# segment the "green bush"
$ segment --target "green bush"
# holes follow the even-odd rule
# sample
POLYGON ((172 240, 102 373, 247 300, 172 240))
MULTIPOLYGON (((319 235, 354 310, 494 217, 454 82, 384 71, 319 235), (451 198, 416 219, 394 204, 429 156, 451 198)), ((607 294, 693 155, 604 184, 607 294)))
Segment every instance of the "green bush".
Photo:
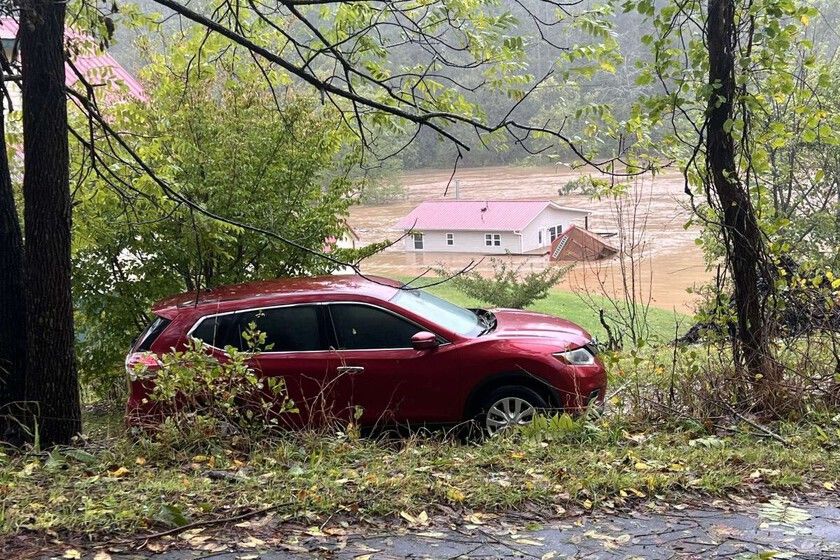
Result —
POLYGON ((165 354, 161 359, 162 367, 156 374, 150 400, 159 404, 167 415, 159 436, 184 444, 202 437, 211 442, 223 438, 234 444, 240 443, 247 445, 255 438, 281 428, 280 415, 298 412, 288 397, 283 378, 263 377, 249 364, 261 349, 270 349, 265 343, 265 333, 257 332, 255 324, 251 323, 243 336, 249 346, 244 352, 231 346, 226 347, 227 359, 221 360, 210 354, 199 340, 192 339, 187 350, 165 354))
MULTIPOLYGON (((523 273, 524 263, 516 266, 499 259, 491 259, 493 273, 491 277, 485 277, 474 271, 456 275, 451 280, 454 287, 471 297, 497 307, 522 309, 547 296, 550 289, 559 282, 571 267, 562 267, 550 266, 542 270, 523 273)), ((440 270, 439 273, 446 275, 446 271, 440 270)))

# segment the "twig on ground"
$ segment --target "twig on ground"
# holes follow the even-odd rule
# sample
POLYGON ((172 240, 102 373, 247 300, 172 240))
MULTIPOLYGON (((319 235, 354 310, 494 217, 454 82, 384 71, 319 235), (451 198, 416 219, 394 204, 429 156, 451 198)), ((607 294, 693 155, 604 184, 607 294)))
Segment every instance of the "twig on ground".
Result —
POLYGON ((146 535, 140 535, 123 542, 129 542, 143 540, 145 545, 148 541, 168 536, 173 536, 192 529, 201 528, 237 522, 252 518, 260 515, 269 513, 285 507, 292 506, 296 502, 285 502, 287 503, 277 504, 230 517, 218 518, 193 522, 167 530, 146 535))
POLYGON ((785 438, 761 424, 744 416, 738 412, 727 403, 722 403, 730 412, 743 421, 755 428, 786 446, 790 446, 790 443, 785 438))

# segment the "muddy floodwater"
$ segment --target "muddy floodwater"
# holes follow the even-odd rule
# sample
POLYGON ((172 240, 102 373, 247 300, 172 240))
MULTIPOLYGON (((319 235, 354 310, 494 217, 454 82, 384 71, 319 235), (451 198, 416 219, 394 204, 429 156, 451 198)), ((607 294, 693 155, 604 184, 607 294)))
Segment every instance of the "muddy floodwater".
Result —
MULTIPOLYGON (((700 231, 695 227, 685 228, 691 214, 689 196, 685 194, 683 178, 678 173, 632 180, 628 198, 618 208, 613 198, 593 199, 583 194, 559 195, 558 189, 582 173, 558 167, 487 167, 458 170, 450 184, 452 169, 408 172, 400 178, 407 191, 406 198, 389 204, 353 207, 349 222, 359 236, 362 244, 397 238, 402 234, 393 225, 423 200, 455 196, 455 180, 459 180, 460 197, 464 199, 550 199, 562 205, 591 210, 590 231, 616 234, 606 240, 626 254, 625 260, 618 257, 592 263, 577 263, 557 289, 620 297, 629 290, 659 308, 685 312, 693 310, 698 298, 687 290, 710 280, 712 273, 706 269, 701 250, 695 243, 700 231), (622 270, 635 269, 634 288, 625 286, 622 270), (630 256, 637 265, 630 267, 630 256)), ((481 259, 481 255, 457 253, 406 252, 401 242, 364 262, 364 272, 395 276, 420 274, 431 266, 443 265, 451 269, 461 268, 471 262, 481 259)), ((526 267, 558 266, 545 255, 497 257, 525 263, 526 267)), ((492 269, 489 256, 478 265, 478 271, 487 272, 492 269)))

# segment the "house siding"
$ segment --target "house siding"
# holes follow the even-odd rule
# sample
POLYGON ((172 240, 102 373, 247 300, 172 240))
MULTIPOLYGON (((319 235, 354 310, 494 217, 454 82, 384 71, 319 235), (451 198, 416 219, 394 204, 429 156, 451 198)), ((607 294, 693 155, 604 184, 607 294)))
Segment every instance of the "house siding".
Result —
POLYGON ((529 224, 522 231, 522 252, 528 252, 543 248, 547 251, 551 244, 551 240, 547 229, 560 224, 565 232, 573 223, 582 228, 585 220, 584 214, 550 207, 542 212, 529 224), (542 242, 539 241, 539 232, 542 231, 542 242))
POLYGON ((456 252, 490 254, 521 253, 520 236, 512 232, 489 231, 485 232, 448 230, 450 231, 430 231, 422 232, 424 236, 424 247, 421 251, 414 248, 414 239, 412 235, 405 236, 404 244, 406 251, 417 252, 456 252), (501 236, 501 245, 489 247, 485 245, 485 233, 497 234, 501 236), (446 233, 454 233, 454 245, 446 245, 446 233))

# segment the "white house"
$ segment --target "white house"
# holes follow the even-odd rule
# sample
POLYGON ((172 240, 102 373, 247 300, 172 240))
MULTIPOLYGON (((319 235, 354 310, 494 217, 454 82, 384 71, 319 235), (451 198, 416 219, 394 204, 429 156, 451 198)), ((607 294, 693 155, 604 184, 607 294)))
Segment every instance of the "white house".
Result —
POLYGON ((406 234, 405 247, 407 251, 482 253, 487 254, 539 254, 546 253, 552 242, 574 223, 588 228, 588 211, 560 206, 549 200, 485 200, 442 199, 424 201, 394 226, 406 234))

